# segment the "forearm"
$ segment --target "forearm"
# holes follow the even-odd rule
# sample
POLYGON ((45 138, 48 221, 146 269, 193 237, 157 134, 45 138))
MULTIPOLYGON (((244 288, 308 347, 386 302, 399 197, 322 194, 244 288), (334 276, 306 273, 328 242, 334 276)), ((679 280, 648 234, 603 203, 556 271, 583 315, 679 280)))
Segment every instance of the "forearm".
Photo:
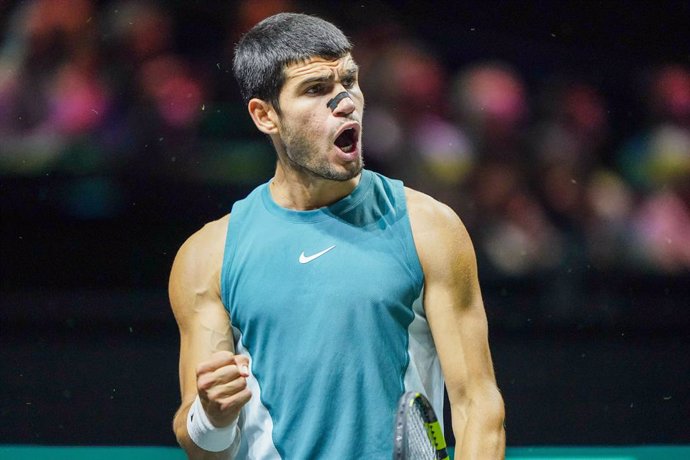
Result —
POLYGON ((495 390, 486 390, 483 394, 452 405, 451 404, 452 421, 456 442, 456 457, 464 460, 479 459, 504 459, 505 453, 504 406, 499 391, 495 390))
POLYGON ((185 451, 190 460, 233 460, 232 452, 236 450, 236 445, 239 441, 239 435, 234 444, 224 451, 220 452, 212 452, 202 449, 195 444, 190 437, 187 430, 187 416, 191 403, 180 408, 174 417, 173 426, 176 438, 178 443, 185 451))

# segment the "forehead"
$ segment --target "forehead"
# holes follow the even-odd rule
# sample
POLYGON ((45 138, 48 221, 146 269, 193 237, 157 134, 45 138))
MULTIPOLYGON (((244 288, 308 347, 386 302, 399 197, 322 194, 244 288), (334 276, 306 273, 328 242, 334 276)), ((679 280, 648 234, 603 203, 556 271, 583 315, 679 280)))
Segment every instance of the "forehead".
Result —
POLYGON ((329 77, 358 69, 351 55, 348 54, 338 59, 331 59, 319 57, 312 57, 307 60, 288 65, 285 69, 285 75, 286 83, 292 80, 298 81, 302 79, 317 76, 324 76, 329 77))

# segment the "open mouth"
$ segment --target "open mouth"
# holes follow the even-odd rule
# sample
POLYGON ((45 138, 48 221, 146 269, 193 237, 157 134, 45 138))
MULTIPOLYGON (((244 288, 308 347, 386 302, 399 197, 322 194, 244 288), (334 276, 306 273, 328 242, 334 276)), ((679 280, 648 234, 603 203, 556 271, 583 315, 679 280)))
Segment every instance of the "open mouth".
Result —
POLYGON ((356 147, 358 139, 357 138, 358 134, 356 129, 354 127, 345 130, 336 138, 334 144, 345 153, 349 153, 354 151, 356 147))

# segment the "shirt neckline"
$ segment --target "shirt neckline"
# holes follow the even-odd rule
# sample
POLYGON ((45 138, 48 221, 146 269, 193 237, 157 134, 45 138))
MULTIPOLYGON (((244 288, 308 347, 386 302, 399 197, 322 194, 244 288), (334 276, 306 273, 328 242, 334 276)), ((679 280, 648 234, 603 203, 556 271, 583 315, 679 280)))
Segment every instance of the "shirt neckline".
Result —
POLYGON ((363 201, 371 189, 373 181, 373 172, 363 169, 361 173, 360 180, 352 192, 334 203, 330 205, 312 210, 296 210, 280 206, 274 200, 269 189, 270 181, 265 183, 261 194, 263 203, 267 211, 281 218, 296 222, 303 222, 308 223, 320 221, 347 212, 363 201))

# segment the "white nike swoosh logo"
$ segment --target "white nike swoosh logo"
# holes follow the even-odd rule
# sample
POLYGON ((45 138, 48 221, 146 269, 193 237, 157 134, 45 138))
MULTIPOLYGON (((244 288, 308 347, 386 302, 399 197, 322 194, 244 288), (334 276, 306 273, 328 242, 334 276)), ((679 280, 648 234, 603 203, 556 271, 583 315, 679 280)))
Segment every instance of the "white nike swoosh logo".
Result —
POLYGON ((333 245, 317 253, 310 256, 305 256, 304 252, 301 253, 299 257, 299 261, 301 264, 305 264, 321 256, 336 247, 333 245))

